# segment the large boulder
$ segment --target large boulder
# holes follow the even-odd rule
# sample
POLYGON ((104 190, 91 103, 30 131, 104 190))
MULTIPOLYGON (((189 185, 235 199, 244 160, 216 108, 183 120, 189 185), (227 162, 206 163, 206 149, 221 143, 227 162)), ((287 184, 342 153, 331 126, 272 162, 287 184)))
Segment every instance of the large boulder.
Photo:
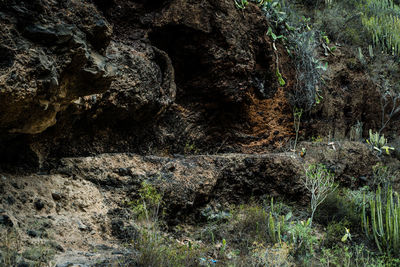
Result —
POLYGON ((66 108, 73 100, 86 95, 103 92, 109 88, 112 78, 112 69, 105 55, 105 49, 108 45, 112 32, 112 28, 92 4, 79 1, 51 1, 47 0, 25 1, 14 1, 10 0, 0 2, 0 105, 0 132, 36 134, 43 131, 56 123, 56 114, 66 108))

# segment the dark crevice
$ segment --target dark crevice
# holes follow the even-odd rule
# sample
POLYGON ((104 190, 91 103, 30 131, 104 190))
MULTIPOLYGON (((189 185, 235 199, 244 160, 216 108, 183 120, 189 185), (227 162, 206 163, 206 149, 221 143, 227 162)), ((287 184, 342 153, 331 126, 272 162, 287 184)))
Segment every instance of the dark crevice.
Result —
POLYGON ((27 136, 21 135, 20 136, 10 137, 1 137, 0 148, 0 170, 10 172, 18 172, 22 171, 27 172, 39 171, 39 159, 37 154, 30 147, 26 137, 27 136))
POLYGON ((258 97, 263 98, 270 98, 274 96, 277 90, 278 86, 273 86, 274 82, 274 78, 271 71, 272 59, 270 55, 267 55, 265 50, 263 50, 256 55, 256 62, 255 71, 253 77, 255 91, 258 97))
POLYGON ((12 50, 9 49, 4 47, 0 47, 0 70, 5 69, 7 69, 13 66, 15 58, 15 56, 12 50))

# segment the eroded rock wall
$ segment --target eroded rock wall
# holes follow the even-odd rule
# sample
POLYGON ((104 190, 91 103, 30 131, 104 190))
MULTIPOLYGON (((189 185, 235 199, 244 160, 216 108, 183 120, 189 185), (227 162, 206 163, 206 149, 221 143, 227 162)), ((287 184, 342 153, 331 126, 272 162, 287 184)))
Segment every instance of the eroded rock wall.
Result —
MULTIPOLYGON (((269 22, 258 6, 252 3, 244 10, 238 10, 231 0, 184 1, 180 0, 156 1, 52 1, 48 0, 22 1, 1 1, 0 12, 1 33, 0 83, 0 161, 13 165, 25 165, 37 168, 48 166, 47 159, 57 159, 68 156, 84 156, 112 152, 128 152, 163 155, 233 152, 260 153, 277 149, 286 151, 294 139, 293 117, 287 96, 297 82, 291 59, 282 45, 277 42, 276 51, 266 34, 269 22), (275 75, 277 54, 286 85, 279 88, 275 75)), ((351 69, 347 63, 348 51, 339 47, 336 55, 327 58, 331 71, 324 76, 323 101, 311 113, 303 115, 300 133, 301 137, 319 136, 340 139, 347 138, 351 127, 359 120, 365 122, 364 134, 379 124, 379 96, 363 69, 351 69)))

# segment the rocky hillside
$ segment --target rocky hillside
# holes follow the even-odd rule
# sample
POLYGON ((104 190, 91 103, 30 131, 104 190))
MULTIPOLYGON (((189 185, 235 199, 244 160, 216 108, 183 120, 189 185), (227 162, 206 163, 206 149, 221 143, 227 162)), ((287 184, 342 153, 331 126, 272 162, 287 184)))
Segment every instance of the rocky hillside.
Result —
MULTIPOLYGON (((323 163, 333 174, 340 187, 355 190, 369 183, 376 175, 371 167, 378 163, 392 167, 394 172, 400 168, 400 126, 397 100, 383 103, 381 86, 374 80, 371 69, 383 65, 371 56, 360 57, 354 44, 322 32, 317 12, 329 12, 329 6, 313 10, 303 0, 283 5, 280 1, 188 0, 149 1, 145 0, 20 0, 0 0, 0 225, 2 237, 0 262, 6 266, 46 266, 53 263, 57 266, 144 266, 160 266, 137 260, 143 253, 137 248, 123 245, 140 237, 140 227, 134 225, 135 201, 142 198, 143 182, 150 183, 153 189, 162 193, 163 203, 162 230, 165 234, 184 239, 177 227, 198 225, 207 221, 205 211, 261 200, 267 196, 283 199, 307 213, 309 194, 302 179, 309 164, 323 163), (312 87, 311 104, 296 114, 298 99, 319 67, 323 68, 312 87), (382 146, 377 149, 362 140, 368 139, 370 129, 386 135, 391 152, 387 156, 382 146), (290 18, 276 20, 277 14, 289 14, 289 7, 292 13, 310 15, 312 19, 297 27, 290 18), (318 30, 313 44, 302 49, 301 37, 305 26, 318 30), (310 69, 303 65, 308 61, 312 62, 310 69)), ((381 61, 399 64, 395 57, 382 55, 381 61)))

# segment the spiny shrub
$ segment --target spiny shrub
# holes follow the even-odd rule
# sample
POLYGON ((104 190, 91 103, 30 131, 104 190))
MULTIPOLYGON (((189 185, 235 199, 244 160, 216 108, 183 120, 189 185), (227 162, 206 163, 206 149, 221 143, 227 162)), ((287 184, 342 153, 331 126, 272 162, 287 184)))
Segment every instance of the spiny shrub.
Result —
MULTIPOLYGON (((284 1, 273 0, 264 2, 263 9, 264 13, 270 22, 272 27, 270 31, 274 33, 274 37, 271 33, 274 40, 280 39, 286 47, 292 57, 295 66, 297 82, 289 97, 291 106, 306 111, 310 111, 314 105, 320 101, 321 97, 319 93, 322 85, 322 74, 328 66, 321 63, 317 58, 317 48, 320 43, 320 33, 312 29, 309 24, 310 18, 300 17, 293 7, 291 3, 284 1)), ((281 80, 280 85, 285 85, 281 80)))
POLYGON ((362 224, 365 234, 370 240, 374 240, 379 250, 383 253, 385 252, 389 255, 394 254, 398 255, 400 247, 400 200, 399 195, 390 188, 387 191, 387 193, 382 195, 381 188, 378 187, 375 198, 369 202, 369 212, 367 212, 367 204, 365 198, 362 213, 362 224), (386 198, 386 201, 382 199, 382 197, 386 198))
POLYGON ((311 110, 315 103, 319 101, 319 94, 322 84, 321 76, 326 69, 326 66, 322 65, 317 59, 316 54, 316 49, 319 43, 317 41, 316 32, 312 30, 311 31, 307 31, 291 33, 288 38, 294 60, 294 65, 296 70, 297 80, 296 88, 290 98, 292 106, 303 109, 305 111, 311 110))

